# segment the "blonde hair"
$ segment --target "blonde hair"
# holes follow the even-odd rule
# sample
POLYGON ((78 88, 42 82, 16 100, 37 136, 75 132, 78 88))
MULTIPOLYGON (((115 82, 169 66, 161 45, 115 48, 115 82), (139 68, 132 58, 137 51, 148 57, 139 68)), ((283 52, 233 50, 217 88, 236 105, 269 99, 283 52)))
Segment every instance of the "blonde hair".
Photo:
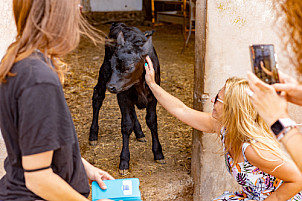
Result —
POLYGON ((227 80, 225 85, 223 113, 222 118, 223 125, 225 126, 227 133, 225 140, 225 145, 226 151, 232 150, 234 154, 234 164, 236 164, 239 156, 242 150, 242 144, 245 142, 249 142, 259 155, 264 158, 258 151, 260 149, 268 151, 273 154, 283 159, 283 155, 279 143, 272 135, 268 126, 260 116, 255 109, 249 97, 246 92, 246 89, 249 88, 248 81, 240 78, 232 77, 227 80))
POLYGON ((93 40, 95 43, 104 41, 104 37, 98 34, 103 32, 98 31, 88 24, 81 15, 78 8, 79 0, 13 0, 13 10, 17 32, 16 40, 8 47, 7 51, 2 60, 0 66, 0 83, 5 83, 7 76, 14 76, 11 71, 13 64, 29 56, 37 49, 44 53, 48 57, 49 57, 62 83, 64 79, 65 66, 60 61, 60 57, 68 53, 77 47, 80 39, 80 34, 83 33, 93 40))

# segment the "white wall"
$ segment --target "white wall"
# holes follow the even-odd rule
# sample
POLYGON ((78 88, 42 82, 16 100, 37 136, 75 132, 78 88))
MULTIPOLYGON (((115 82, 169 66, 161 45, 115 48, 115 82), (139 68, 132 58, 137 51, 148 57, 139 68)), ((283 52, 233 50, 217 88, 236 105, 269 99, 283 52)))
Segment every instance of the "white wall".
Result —
MULTIPOLYGON (((280 22, 276 21, 275 12, 271 0, 208 0, 208 27, 206 61, 206 87, 205 91, 213 96, 217 93, 218 89, 222 87, 227 78, 233 76, 246 77, 247 71, 251 71, 251 67, 249 51, 249 45, 254 44, 274 44, 278 61, 279 69, 292 75, 296 76, 292 66, 289 65, 288 53, 284 51, 284 47, 280 37, 282 27, 280 22)), ((302 111, 298 109, 290 107, 290 112, 298 122, 302 122, 302 116, 298 114, 302 111)), ((211 103, 208 109, 211 110, 211 103)))
MULTIPOLYGON (((1 60, 5 53, 7 48, 9 45, 14 39, 15 34, 16 34, 13 16, 12 11, 12 1, 2 0, 0 0, 0 37, 0 60, 1 60)), ((3 166, 3 162, 6 156, 7 155, 5 145, 2 137, 1 130, 0 132, 0 178, 2 177, 5 172, 4 171, 3 166)))
POLYGON ((91 10, 91 11, 95 12, 99 12, 118 11, 141 11, 142 9, 142 0, 90 0, 91 10))
POLYGON ((2 0, 0 0, 0 37, 0 60, 1 60, 5 53, 7 48, 12 41, 13 41, 16 34, 14 20, 12 10, 12 1, 2 0))
MULTIPOLYGON (((207 26, 205 83, 205 93, 209 95, 209 98, 204 106, 205 111, 212 111, 213 105, 210 101, 210 98, 214 97, 218 91, 224 84, 226 79, 232 76, 247 77, 247 72, 251 70, 251 66, 249 52, 249 45, 262 43, 267 44, 274 44, 279 63, 279 68, 284 71, 288 71, 288 60, 285 56, 285 53, 279 36, 280 32, 276 26, 275 13, 273 9, 271 0, 208 0, 208 21, 207 26)), ((234 180, 230 177, 226 170, 223 156, 219 150, 221 150, 221 144, 215 134, 209 134, 205 133, 200 141, 202 145, 202 152, 200 156, 201 165, 202 169, 200 178, 202 187, 196 194, 200 196, 195 200, 211 200, 225 191, 239 188, 234 184, 234 180)), ((291 106, 290 112, 297 122, 302 122, 301 108, 291 106)))

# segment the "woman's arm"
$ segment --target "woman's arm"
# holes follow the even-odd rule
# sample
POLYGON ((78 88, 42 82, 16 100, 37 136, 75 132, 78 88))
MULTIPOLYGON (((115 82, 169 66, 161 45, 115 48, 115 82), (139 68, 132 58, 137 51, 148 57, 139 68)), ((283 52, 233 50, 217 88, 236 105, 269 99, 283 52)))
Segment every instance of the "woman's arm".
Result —
MULTIPOLYGON (((25 183, 27 188, 37 195, 46 200, 59 200, 57 201, 66 200, 75 200, 73 201, 82 200, 89 200, 76 191, 66 182, 59 176, 53 172, 51 168, 46 169, 38 171, 30 172, 24 172, 25 179, 25 183)), ((49 151, 41 153, 22 157, 22 165, 25 170, 35 170, 41 168, 47 167, 51 165, 53 155, 53 151, 49 151)), ((87 181, 82 181, 85 182, 87 181)))
MULTIPOLYGON (((256 109, 262 117, 267 123, 268 125, 272 125, 275 121, 281 118, 289 118, 287 107, 287 103, 285 97, 288 96, 283 90, 279 96, 276 92, 273 86, 266 84, 256 77, 253 73, 248 73, 250 89, 255 93, 250 97, 256 109)), ((293 129, 289 132, 281 140, 290 155, 299 168, 302 173, 302 135, 297 129, 293 129)), ((282 79, 286 79, 284 75, 280 74, 282 79)), ((302 100, 302 92, 300 97, 295 97, 302 100)))
POLYGON ((282 91, 286 92, 286 98, 289 102, 302 106, 302 85, 299 83, 292 77, 279 71, 279 75, 280 83, 275 83, 277 84, 272 85, 275 89, 277 91, 282 91))
POLYGON ((302 173, 302 145, 301 147, 302 141, 302 135, 299 131, 298 129, 293 129, 285 135, 281 140, 281 141, 294 161, 302 173))
POLYGON ((279 179, 283 180, 283 184, 274 192, 267 198, 264 200, 269 201, 282 201, 290 199, 302 190, 302 174, 297 167, 293 162, 287 159, 283 160, 279 157, 278 157, 266 150, 258 149, 258 154, 253 146, 248 146, 245 153, 248 161, 253 165, 257 167, 262 171, 267 173, 279 179))
POLYGON ((266 122, 268 125, 272 125, 275 121, 281 118, 287 118, 288 116, 288 104, 285 97, 285 92, 282 92, 279 96, 276 92, 272 85, 269 85, 263 82, 257 77, 253 73, 249 72, 248 75, 250 88, 253 92, 252 96, 250 96, 250 98, 257 111, 266 122))
POLYGON ((147 55, 146 60, 149 65, 145 65, 146 74, 145 76, 146 82, 153 93, 157 100, 167 111, 180 120, 185 123, 192 127, 201 131, 208 132, 219 132, 220 128, 218 121, 213 118, 211 113, 202 112, 192 109, 188 107, 181 101, 167 92, 158 85, 155 81, 154 77, 155 75, 153 65, 149 57, 147 55))

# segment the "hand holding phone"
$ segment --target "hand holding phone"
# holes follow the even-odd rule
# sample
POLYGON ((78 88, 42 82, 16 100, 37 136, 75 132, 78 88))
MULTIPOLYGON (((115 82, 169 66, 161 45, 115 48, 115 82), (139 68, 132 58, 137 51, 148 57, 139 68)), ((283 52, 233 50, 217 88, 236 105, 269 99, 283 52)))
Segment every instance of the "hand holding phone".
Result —
POLYGON ((270 84, 279 83, 279 79, 276 60, 275 58, 274 47, 272 44, 261 44, 259 45, 251 45, 250 48, 250 53, 252 66, 252 70, 255 75, 264 82, 270 84))

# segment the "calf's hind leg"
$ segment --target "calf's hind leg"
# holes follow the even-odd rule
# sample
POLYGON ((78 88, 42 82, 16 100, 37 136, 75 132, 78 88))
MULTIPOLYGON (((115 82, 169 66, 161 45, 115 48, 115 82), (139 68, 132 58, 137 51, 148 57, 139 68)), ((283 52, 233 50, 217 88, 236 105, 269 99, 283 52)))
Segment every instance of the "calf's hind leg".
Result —
POLYGON ((136 138, 139 142, 146 142, 145 136, 141 128, 141 126, 137 118, 136 112, 134 108, 133 108, 132 112, 132 116, 134 120, 134 131, 136 138))

